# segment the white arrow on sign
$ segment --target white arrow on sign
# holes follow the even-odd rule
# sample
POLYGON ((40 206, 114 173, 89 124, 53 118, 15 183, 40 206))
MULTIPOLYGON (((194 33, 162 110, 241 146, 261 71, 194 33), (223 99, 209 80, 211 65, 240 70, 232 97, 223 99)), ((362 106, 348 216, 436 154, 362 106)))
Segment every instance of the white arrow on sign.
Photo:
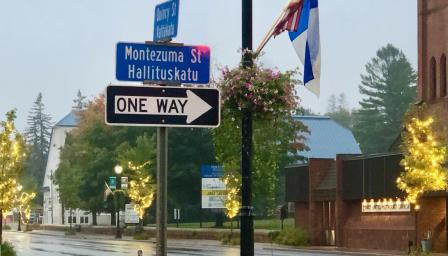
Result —
POLYGON ((212 108, 208 103, 203 100, 190 90, 186 90, 187 98, 171 97, 159 97, 137 96, 132 96, 116 95, 114 99, 115 103, 114 114, 130 114, 153 115, 186 115, 187 117, 186 123, 191 123, 199 117, 204 114, 212 108))

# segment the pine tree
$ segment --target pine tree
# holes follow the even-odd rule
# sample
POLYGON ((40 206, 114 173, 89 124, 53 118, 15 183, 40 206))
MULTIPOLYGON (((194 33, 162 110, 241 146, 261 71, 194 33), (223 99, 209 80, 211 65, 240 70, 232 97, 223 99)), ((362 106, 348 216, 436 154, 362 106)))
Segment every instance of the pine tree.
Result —
POLYGON ((363 97, 359 103, 361 107, 355 114, 354 133, 364 153, 372 153, 388 151, 389 147, 401 131, 401 124, 404 114, 408 109, 411 103, 414 102, 416 91, 415 87, 416 79, 416 74, 414 70, 403 52, 389 43, 387 46, 379 49, 376 56, 365 66, 367 72, 361 75, 362 80, 359 89, 363 97))
POLYGON ((74 104, 72 107, 72 109, 76 111, 80 111, 84 110, 87 106, 86 100, 86 96, 83 96, 80 90, 78 90, 77 94, 76 99, 73 100, 74 104))
POLYGON ((350 129, 352 128, 353 120, 351 110, 349 109, 345 94, 344 93, 340 93, 337 98, 335 94, 331 95, 328 101, 327 111, 326 115, 330 117, 337 122, 343 126, 350 129))
MULTIPOLYGON (((27 121, 28 126, 25 131, 25 136, 29 149, 29 154, 25 174, 27 179, 33 181, 34 188, 27 188, 34 190, 42 185, 43 180, 45 173, 45 167, 49 148, 51 132, 51 116, 45 113, 44 112, 44 106, 41 93, 39 93, 29 113, 27 121)), ((41 194, 38 198, 38 201, 41 200, 41 194)))

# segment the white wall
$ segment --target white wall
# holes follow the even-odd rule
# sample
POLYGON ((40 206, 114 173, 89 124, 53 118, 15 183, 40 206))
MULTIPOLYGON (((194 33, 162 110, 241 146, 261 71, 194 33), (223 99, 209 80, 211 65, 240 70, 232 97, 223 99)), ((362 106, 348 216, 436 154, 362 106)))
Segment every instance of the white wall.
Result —
POLYGON ((50 179, 52 172, 54 178, 54 173, 58 167, 60 160, 60 149, 64 146, 67 133, 75 127, 65 127, 57 126, 53 128, 52 133, 47 163, 44 180, 43 187, 47 187, 50 191, 44 192, 43 199, 44 203, 43 208, 43 224, 62 224, 62 207, 59 198, 59 194, 56 186, 50 179))

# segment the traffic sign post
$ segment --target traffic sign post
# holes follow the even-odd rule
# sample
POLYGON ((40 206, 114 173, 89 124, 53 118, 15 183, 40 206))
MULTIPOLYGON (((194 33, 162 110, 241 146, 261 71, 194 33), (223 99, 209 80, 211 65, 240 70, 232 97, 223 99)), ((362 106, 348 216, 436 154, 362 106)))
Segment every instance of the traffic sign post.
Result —
POLYGON ((154 22, 154 28, 153 37, 154 41, 168 41, 177 36, 178 24, 179 0, 171 0, 158 5, 155 7, 154 22))
POLYGON ((177 35, 179 8, 179 0, 171 0, 160 4, 155 7, 153 42, 135 43, 119 42, 116 46, 116 79, 120 81, 138 81, 147 84, 156 84, 160 86, 107 86, 105 121, 109 125, 157 126, 157 169, 156 250, 156 255, 161 256, 167 255, 167 238, 166 234, 167 220, 167 196, 168 132, 167 127, 195 127, 214 128, 220 125, 220 90, 207 88, 169 87, 165 85, 197 84, 210 84, 210 50, 208 46, 185 46, 181 44, 170 43, 171 39, 177 35))
POLYGON ((203 88, 159 86, 120 86, 112 85, 107 87, 106 110, 106 123, 110 125, 123 125, 167 127, 201 127, 211 128, 218 127, 220 123, 220 94, 218 89, 210 88, 203 88))
POLYGON ((136 43, 118 42, 116 48, 116 79, 122 81, 143 81, 162 84, 179 83, 188 84, 208 84, 210 81, 210 50, 208 46, 184 46, 181 44, 167 44, 150 42, 144 43, 136 43))

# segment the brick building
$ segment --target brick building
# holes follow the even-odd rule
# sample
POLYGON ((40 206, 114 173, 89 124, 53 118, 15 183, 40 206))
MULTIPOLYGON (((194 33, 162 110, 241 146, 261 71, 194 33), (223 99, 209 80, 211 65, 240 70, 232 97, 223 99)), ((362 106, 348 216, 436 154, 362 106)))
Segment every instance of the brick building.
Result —
POLYGON ((448 107, 447 84, 447 75, 446 56, 448 52, 448 1, 444 0, 418 0, 418 93, 418 98, 420 102, 425 102, 430 112, 440 121, 438 129, 445 138, 448 130, 448 107))
MULTIPOLYGON (((289 166, 286 170, 286 200, 295 204, 295 225, 308 231, 312 245, 334 245, 342 247, 399 250, 407 250, 410 241, 418 244, 430 232, 432 236, 433 251, 448 251, 448 224, 447 217, 448 207, 447 192, 434 192, 423 196, 419 202, 421 208, 417 211, 403 202, 405 196, 396 187, 395 181, 402 169, 399 164, 402 155, 393 153, 380 155, 339 155, 335 158, 310 158, 307 164, 289 166)), ((448 0, 418 0, 418 84, 417 89, 418 101, 426 103, 428 111, 436 118, 436 129, 439 136, 448 138, 448 97, 446 56, 448 52, 448 0)))
POLYGON ((445 199, 447 194, 440 192, 426 195, 418 202, 421 206, 420 210, 416 211, 404 201, 404 194, 396 188, 396 179, 402 170, 400 163, 402 155, 397 152, 388 154, 362 155, 337 155, 336 159, 326 158, 310 158, 307 164, 290 166, 285 169, 286 181, 286 201, 293 202, 295 206, 294 217, 296 226, 307 231, 312 245, 335 245, 340 247, 374 249, 401 250, 407 250, 409 243, 419 243, 430 230, 432 236, 433 250, 438 251, 446 251, 446 233, 445 222, 446 206, 445 199))

